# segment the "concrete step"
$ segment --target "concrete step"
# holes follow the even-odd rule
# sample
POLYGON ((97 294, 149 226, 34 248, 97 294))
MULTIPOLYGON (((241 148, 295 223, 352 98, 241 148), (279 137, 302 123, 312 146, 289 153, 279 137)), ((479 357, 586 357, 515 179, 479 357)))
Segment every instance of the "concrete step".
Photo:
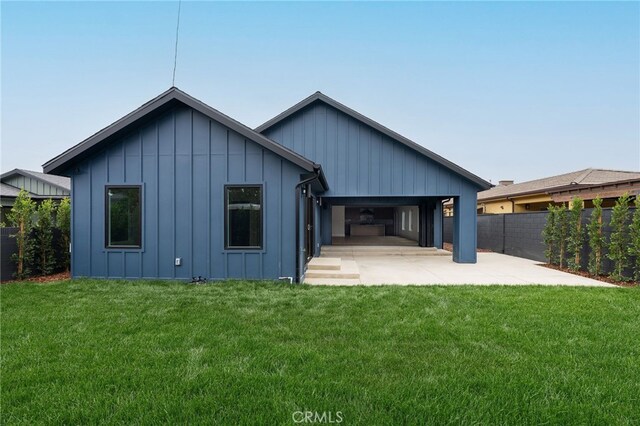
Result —
POLYGON ((314 257, 307 265, 307 270, 341 270, 341 259, 338 257, 314 257))
POLYGON ((356 262, 352 260, 341 260, 341 266, 339 270, 331 269, 307 269, 305 276, 305 283, 307 278, 312 279, 318 278, 327 279, 359 279, 360 276, 359 269, 356 262))
POLYGON ((304 283, 312 285, 326 285, 347 286, 360 285, 361 283, 359 279, 349 279, 327 278, 305 278, 304 283))
POLYGON ((354 256, 450 256, 451 252, 430 247, 423 247, 389 246, 330 246, 324 245, 321 249, 322 256, 331 257, 354 256))

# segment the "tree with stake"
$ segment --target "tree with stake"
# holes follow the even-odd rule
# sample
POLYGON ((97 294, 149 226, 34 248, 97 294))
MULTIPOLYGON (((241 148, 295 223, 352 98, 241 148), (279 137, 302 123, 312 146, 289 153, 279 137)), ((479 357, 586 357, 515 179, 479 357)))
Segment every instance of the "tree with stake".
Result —
POLYGON ((629 255, 628 257, 629 239, 628 231, 629 207, 629 200, 630 198, 628 194, 623 194, 616 202, 612 210, 611 220, 610 224, 612 231, 609 244, 607 257, 614 263, 614 267, 609 276, 618 281, 627 281, 629 278, 624 276, 624 272, 628 265, 629 255))
POLYGON ((17 233, 10 236, 16 238, 17 248, 17 252, 12 255, 12 260, 16 261, 17 267, 16 278, 21 279, 28 277, 30 273, 31 251, 28 250, 33 222, 33 216, 35 209, 35 203, 30 197, 27 191, 21 190, 18 195, 11 210, 7 216, 8 221, 11 226, 18 228, 17 233))
POLYGON ((603 253, 605 242, 605 238, 603 234, 602 209, 602 200, 600 197, 596 197, 593 201, 594 207, 592 211, 589 224, 587 226, 587 231, 590 250, 588 269, 590 274, 597 276, 601 274, 602 268, 603 253))
POLYGON ((630 240, 630 244, 628 250, 629 255, 634 258, 633 267, 633 273, 634 281, 640 282, 640 197, 636 195, 635 202, 635 210, 633 214, 632 222, 629 226, 630 240))
POLYGON ((556 222, 556 233, 558 245, 558 252, 559 266, 562 268, 565 264, 567 244, 568 224, 567 207, 563 204, 555 210, 557 215, 555 222, 556 222))
POLYGON ((70 242, 70 229, 71 207, 70 198, 64 198, 59 204, 56 217, 57 227, 61 233, 61 237, 60 241, 64 262, 65 270, 68 272, 70 268, 70 258, 69 254, 70 242))
POLYGON ((544 228, 542 232, 543 240, 546 248, 545 251, 545 256, 547 257, 549 264, 555 264, 557 259, 557 245, 556 226, 557 208, 550 203, 548 206, 548 213, 546 219, 546 223, 544 228))
POLYGON ((584 241, 581 223, 582 215, 583 203, 581 199, 575 196, 572 201, 568 219, 568 241, 567 248, 569 253, 568 264, 569 270, 578 271, 581 269, 581 260, 580 256, 584 241))
POLYGON ((35 245, 34 249, 36 253, 37 259, 36 265, 39 272, 44 275, 48 275, 54 272, 56 265, 55 252, 53 246, 53 217, 56 209, 54 203, 50 198, 40 203, 37 209, 37 221, 34 226, 34 239, 35 245))

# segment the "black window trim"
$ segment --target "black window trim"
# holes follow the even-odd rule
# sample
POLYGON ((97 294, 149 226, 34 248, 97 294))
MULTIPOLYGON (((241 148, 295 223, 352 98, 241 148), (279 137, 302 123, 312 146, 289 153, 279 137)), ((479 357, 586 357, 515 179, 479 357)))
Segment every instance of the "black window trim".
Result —
POLYGON ((104 245, 105 249, 130 250, 138 250, 142 249, 142 229, 143 225, 142 220, 142 200, 143 196, 142 191, 142 185, 130 184, 105 184, 105 211, 104 224, 105 234, 104 245), (109 217, 109 190, 113 188, 120 188, 129 189, 134 188, 139 190, 139 220, 138 239, 141 243, 138 245, 109 245, 109 225, 108 221, 109 217))
POLYGON ((224 195, 224 200, 223 204, 224 212, 224 249, 231 251, 259 251, 264 249, 264 236, 265 229, 264 222, 264 184, 260 183, 261 184, 225 184, 223 189, 224 195), (260 188, 261 224, 261 242, 260 246, 229 246, 228 241, 229 236, 228 221, 228 188, 240 188, 260 188))

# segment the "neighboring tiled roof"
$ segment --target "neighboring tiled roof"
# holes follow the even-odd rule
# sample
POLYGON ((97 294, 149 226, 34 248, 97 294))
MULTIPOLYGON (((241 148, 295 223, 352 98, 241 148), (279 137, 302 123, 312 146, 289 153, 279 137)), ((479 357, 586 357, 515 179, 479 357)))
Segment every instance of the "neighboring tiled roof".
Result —
POLYGON ((635 172, 599 169, 590 168, 573 172, 515 184, 507 185, 499 185, 488 190, 484 191, 478 193, 478 201, 493 199, 510 197, 520 195, 536 193, 545 193, 552 189, 564 187, 572 185, 591 185, 633 179, 640 179, 640 172, 635 172))
POLYGON ((14 170, 4 173, 0 176, 1 180, 16 175, 20 175, 37 179, 57 187, 64 190, 69 191, 71 187, 70 178, 66 177, 39 172, 22 169, 14 169, 14 170))
POLYGON ((17 197, 20 191, 20 189, 3 183, 0 183, 0 196, 5 197, 17 197))

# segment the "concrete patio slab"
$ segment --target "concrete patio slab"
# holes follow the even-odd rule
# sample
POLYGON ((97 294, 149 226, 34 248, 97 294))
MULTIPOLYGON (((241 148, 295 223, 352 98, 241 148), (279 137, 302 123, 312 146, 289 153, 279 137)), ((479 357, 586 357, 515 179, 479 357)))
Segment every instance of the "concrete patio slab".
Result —
POLYGON ((453 262, 451 256, 367 256, 343 257, 343 259, 353 260, 357 263, 360 273, 360 280, 322 282, 318 279, 313 280, 313 284, 342 285, 375 285, 388 284, 411 285, 461 285, 465 284, 486 285, 496 284, 507 285, 527 285, 531 284, 554 285, 583 286, 617 287, 607 283, 551 269, 541 266, 539 262, 496 253, 478 253, 478 262, 474 264, 459 264, 453 262))

